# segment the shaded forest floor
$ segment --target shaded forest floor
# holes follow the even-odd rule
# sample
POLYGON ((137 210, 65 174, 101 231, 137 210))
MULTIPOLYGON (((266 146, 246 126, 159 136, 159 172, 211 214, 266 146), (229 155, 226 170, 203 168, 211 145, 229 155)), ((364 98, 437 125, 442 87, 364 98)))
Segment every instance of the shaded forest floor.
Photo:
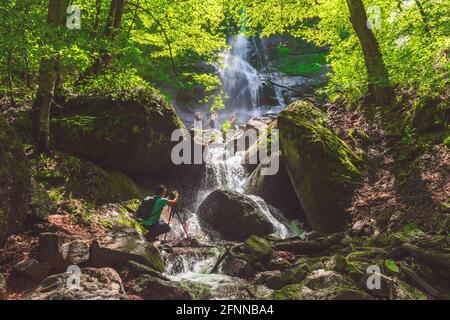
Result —
MULTIPOLYGON (((426 232, 441 233, 449 230, 450 203, 450 153, 447 146, 443 145, 443 139, 450 134, 446 131, 431 131, 423 134, 405 133, 394 135, 387 133, 382 124, 381 116, 375 117, 369 124, 362 112, 356 107, 350 110, 346 110, 345 105, 340 102, 326 106, 329 126, 358 153, 366 159, 366 167, 363 182, 356 186, 355 193, 350 206, 347 210, 352 215, 352 232, 358 235, 372 235, 387 231, 392 232, 398 231, 406 225, 416 227, 426 232)), ((396 126, 401 127, 404 114, 400 111, 390 117, 398 122, 396 126)))

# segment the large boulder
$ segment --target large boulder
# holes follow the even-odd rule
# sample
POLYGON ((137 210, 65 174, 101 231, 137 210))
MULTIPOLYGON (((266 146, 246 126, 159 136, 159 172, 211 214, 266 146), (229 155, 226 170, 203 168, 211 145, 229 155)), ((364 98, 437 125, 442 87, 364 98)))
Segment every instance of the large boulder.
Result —
POLYGON ((243 241, 251 235, 256 235, 260 236, 267 235, 273 232, 274 228, 261 211, 256 202, 249 197, 233 191, 220 189, 212 192, 202 203, 198 209, 198 213, 201 223, 207 231, 214 230, 223 238, 229 240, 234 240, 243 241))
POLYGON ((13 233, 19 229, 24 221, 29 209, 30 191, 30 184, 31 178, 29 164, 25 155, 21 141, 2 116, 0 116, 0 210, 0 242, 4 241, 9 234, 13 233))
MULTIPOLYGON (((126 175, 118 171, 105 169, 90 162, 73 156, 68 156, 64 154, 56 153, 50 158, 41 158, 35 165, 37 173, 34 178, 39 182, 49 187, 60 186, 77 198, 81 198, 87 201, 102 205, 103 204, 115 203, 135 199, 142 199, 147 192, 126 175)), ((49 203, 44 199, 46 190, 37 191, 33 193, 32 209, 39 208, 41 215, 49 210, 45 209, 52 207, 45 204, 49 203), (36 201, 34 199, 36 194, 36 201)))
POLYGON ((75 287, 76 283, 75 278, 78 274, 69 272, 54 275, 47 278, 27 297, 32 300, 115 300, 124 299, 125 295, 122 283, 120 277, 114 269, 108 268, 94 269, 96 268, 83 268, 80 275, 79 288, 75 287), (68 286, 68 282, 75 286, 68 286))
POLYGON ((173 131, 183 126, 173 107, 169 104, 154 90, 148 88, 130 92, 129 96, 119 99, 111 97, 78 97, 67 103, 61 114, 51 120, 52 132, 52 140, 55 145, 67 152, 89 160, 105 167, 121 171, 132 176, 137 176, 142 174, 161 175, 167 172, 172 166, 171 151, 176 142, 171 142, 171 136, 173 131))
POLYGON ((131 231, 127 232, 122 230, 119 232, 114 232, 114 231, 102 238, 93 242, 90 251, 90 265, 96 267, 108 267, 121 268, 127 264, 130 260, 135 261, 151 268, 159 272, 164 272, 164 262, 158 249, 151 243, 142 239, 139 235, 131 231))
POLYGON ((280 152, 276 152, 262 161, 253 172, 250 176, 245 187, 246 193, 258 196, 264 199, 270 205, 278 209, 287 217, 293 219, 305 220, 305 216, 284 164, 280 152), (275 162, 279 162, 279 169, 277 174, 273 175, 264 175, 262 169, 275 162), (279 158, 275 160, 272 158, 279 158))
POLYGON ((313 229, 324 233, 328 233, 343 229, 348 220, 348 218, 343 209, 351 196, 351 184, 359 178, 359 168, 361 160, 349 147, 328 128, 324 124, 325 120, 323 113, 310 102, 306 101, 297 101, 281 112, 278 118, 278 127, 280 131, 280 146, 288 173, 309 223, 313 229))

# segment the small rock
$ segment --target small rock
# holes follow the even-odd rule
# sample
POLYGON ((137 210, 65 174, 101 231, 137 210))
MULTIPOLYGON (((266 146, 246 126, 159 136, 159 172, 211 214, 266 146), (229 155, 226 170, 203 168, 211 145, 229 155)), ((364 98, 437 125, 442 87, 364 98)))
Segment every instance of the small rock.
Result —
POLYGON ((34 300, 115 300, 124 299, 124 292, 121 279, 115 270, 110 268, 103 268, 99 269, 91 268, 81 268, 79 287, 78 289, 75 282, 73 287, 67 285, 71 283, 69 277, 73 277, 73 273, 63 273, 54 275, 47 278, 29 295, 29 299, 34 300))
POLYGON ((6 280, 4 276, 0 272, 0 299, 6 292, 6 280))
POLYGON ((243 259, 232 257, 227 257, 223 263, 222 265, 222 269, 223 273, 228 274, 226 275, 244 278, 248 278, 253 276, 255 274, 255 270, 254 269, 249 262, 243 259))
POLYGON ((80 267, 85 267, 90 257, 89 251, 90 249, 90 242, 82 240, 75 240, 68 243, 62 244, 60 250, 63 258, 65 262, 69 265, 76 265, 80 267))
POLYGON ((251 235, 244 243, 244 253, 248 254, 255 260, 269 260, 272 254, 272 248, 269 242, 266 240, 262 238, 255 235, 251 235))
POLYGON ((300 267, 296 267, 278 274, 276 274, 267 278, 266 283, 267 286, 272 289, 280 289, 285 286, 296 283, 298 283, 305 279, 306 275, 306 272, 300 267))
POLYGON ((319 270, 315 270, 308 276, 305 283, 309 288, 314 289, 326 289, 324 288, 340 285, 351 285, 353 282, 349 279, 345 277, 340 274, 333 271, 319 270))
POLYGON ((284 270, 289 268, 292 267, 292 263, 289 260, 289 259, 281 257, 273 257, 265 266, 266 270, 284 270))
POLYGON ((267 280, 273 277, 281 274, 281 271, 277 270, 273 270, 275 271, 266 271, 260 272, 255 276, 256 280, 255 279, 255 284, 259 285, 263 285, 267 283, 267 280))
POLYGON ((135 282, 133 286, 133 290, 143 298, 146 300, 191 300, 192 298, 188 291, 176 284, 172 282, 163 280, 146 274, 140 276, 135 282))
POLYGON ((41 281, 47 277, 49 273, 49 268, 42 265, 36 259, 32 258, 27 258, 13 266, 13 272, 19 276, 27 278, 37 282, 41 281))
POLYGON ((345 273, 347 270, 347 262, 346 258, 340 255, 336 255, 334 258, 334 271, 336 271, 340 273, 345 273))

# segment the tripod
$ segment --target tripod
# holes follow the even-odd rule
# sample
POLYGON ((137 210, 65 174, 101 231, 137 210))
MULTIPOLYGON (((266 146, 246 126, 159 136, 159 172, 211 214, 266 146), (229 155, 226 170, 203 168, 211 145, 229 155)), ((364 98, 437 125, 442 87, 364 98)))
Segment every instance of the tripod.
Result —
MULTIPOLYGON (((180 223, 187 238, 189 237, 183 221, 178 211, 177 206, 171 206, 170 209, 171 210, 169 216, 168 224, 170 225, 170 222, 174 216, 175 214, 178 219, 179 223, 180 223)), ((165 241, 167 237, 167 232, 164 238, 164 242, 165 241)))

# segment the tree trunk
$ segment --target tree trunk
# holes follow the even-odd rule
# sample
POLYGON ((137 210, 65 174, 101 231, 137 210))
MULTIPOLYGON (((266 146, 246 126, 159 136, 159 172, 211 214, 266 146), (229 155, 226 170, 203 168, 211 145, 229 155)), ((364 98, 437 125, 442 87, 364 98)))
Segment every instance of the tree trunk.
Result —
POLYGON ((388 72, 383 60, 383 58, 377 41, 371 29, 367 28, 367 15, 363 4, 361 0, 347 0, 347 4, 350 12, 350 21, 362 47, 363 54, 368 77, 368 91, 374 103, 378 106, 390 106, 394 95, 392 86, 390 82, 388 72))
POLYGON ((7 58, 7 69, 8 87, 9 91, 10 101, 13 106, 15 106, 14 89, 14 85, 12 69, 12 57, 13 49, 11 49, 8 51, 7 58))
POLYGON ((428 23, 428 18, 427 14, 426 14, 421 2, 419 0, 415 0, 415 3, 418 8, 419 11, 424 25, 424 29, 426 33, 430 34, 430 29, 428 23))
MULTIPOLYGON (((125 4, 125 0, 111 0, 110 10, 109 11, 105 29, 105 38, 111 41, 113 40, 117 34, 117 30, 120 28, 124 9, 125 4)), ((92 73, 98 76, 106 66, 107 67, 111 62, 112 58, 110 53, 104 50, 103 51, 98 59, 94 63, 92 67, 92 72, 89 71, 88 73, 92 73)))
MULTIPOLYGON (((57 79, 59 66, 59 55, 54 54, 49 57, 42 58, 41 62, 38 80, 38 88, 35 100, 33 106, 33 128, 35 132, 36 146, 38 152, 44 152, 48 150, 50 131, 49 122, 51 105, 57 79)), ((49 0, 47 22, 51 28, 55 30, 65 25, 66 17, 66 11, 69 4, 69 0, 49 0)))
POLYGON ((98 33, 100 21, 101 9, 101 0, 96 0, 96 6, 95 4, 96 9, 96 13, 93 27, 94 35, 94 37, 96 37, 98 33))
POLYGON ((32 87, 31 80, 31 75, 29 66, 28 53, 26 48, 24 48, 23 56, 25 67, 25 80, 28 88, 30 88, 32 87))
POLYGON ((137 0, 137 6, 135 8, 134 14, 131 22, 127 33, 128 37, 130 37, 131 33, 135 23, 138 16, 138 8, 139 10, 138 4, 139 6, 139 0, 137 0))

